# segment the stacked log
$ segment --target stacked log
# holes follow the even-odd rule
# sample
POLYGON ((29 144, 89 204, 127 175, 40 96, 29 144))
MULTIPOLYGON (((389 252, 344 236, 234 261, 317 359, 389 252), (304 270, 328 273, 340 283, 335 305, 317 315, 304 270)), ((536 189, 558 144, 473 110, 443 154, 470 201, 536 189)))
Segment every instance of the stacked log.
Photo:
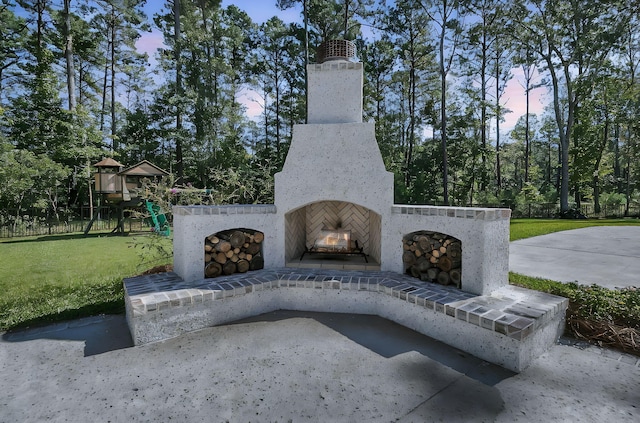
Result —
POLYGON ((219 232, 206 237, 204 247, 205 269, 205 278, 213 278, 222 275, 229 275, 235 273, 244 273, 250 270, 256 270, 264 268, 264 261, 262 253, 262 243, 264 239, 264 235, 262 232, 245 229, 219 232))
POLYGON ((405 272, 424 281, 435 282, 445 285, 454 285, 460 288, 461 284, 461 242, 455 238, 441 233, 426 231, 419 231, 406 235, 403 239, 403 260, 405 272))

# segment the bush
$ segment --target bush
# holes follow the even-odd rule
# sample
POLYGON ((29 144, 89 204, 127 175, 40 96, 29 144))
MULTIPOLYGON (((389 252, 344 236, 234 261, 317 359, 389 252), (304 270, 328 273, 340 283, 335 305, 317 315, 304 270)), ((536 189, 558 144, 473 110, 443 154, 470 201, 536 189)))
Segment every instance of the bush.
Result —
POLYGON ((625 204, 626 200, 626 196, 624 194, 616 193, 603 193, 600 197, 600 202, 602 206, 607 208, 611 207, 615 208, 625 204))
POLYGON ((515 285, 569 298, 569 305, 566 318, 567 328, 574 337, 587 340, 596 343, 601 346, 607 346, 619 349, 625 352, 640 355, 640 344, 636 341, 640 335, 640 289, 634 288, 627 288, 619 290, 612 290, 596 285, 587 286, 574 283, 563 283, 516 274, 510 273, 510 282, 515 285))

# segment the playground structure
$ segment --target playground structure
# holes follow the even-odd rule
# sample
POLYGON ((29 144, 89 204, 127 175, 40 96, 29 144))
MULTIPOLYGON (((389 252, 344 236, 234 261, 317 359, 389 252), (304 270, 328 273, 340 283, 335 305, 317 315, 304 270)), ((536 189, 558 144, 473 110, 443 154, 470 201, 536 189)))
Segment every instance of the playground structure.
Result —
MULTIPOLYGON (((146 216, 144 221, 150 226, 152 231, 164 236, 170 236, 170 226, 165 214, 160 207, 147 199, 139 197, 139 193, 142 186, 142 182, 145 178, 156 180, 168 175, 169 173, 148 161, 144 160, 126 169, 122 164, 111 158, 106 158, 94 165, 97 170, 94 175, 95 192, 100 195, 99 201, 117 210, 118 222, 112 233, 125 234, 124 226, 125 210, 137 210, 146 216)), ((86 236, 93 224, 99 217, 99 206, 84 231, 86 236)))

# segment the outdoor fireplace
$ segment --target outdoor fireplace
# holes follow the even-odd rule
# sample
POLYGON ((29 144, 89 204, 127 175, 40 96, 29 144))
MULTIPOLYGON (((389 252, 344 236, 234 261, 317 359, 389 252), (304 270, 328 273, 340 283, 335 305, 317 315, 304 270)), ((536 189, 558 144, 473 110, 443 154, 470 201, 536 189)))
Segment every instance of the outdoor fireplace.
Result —
POLYGON ((519 371, 557 339, 568 300, 508 285, 509 210, 393 204, 393 175, 385 169, 375 136, 375 123, 362 121, 362 64, 340 58, 308 66, 308 124, 294 125, 291 144, 282 171, 275 175, 274 205, 174 206, 174 273, 162 277, 161 282, 147 285, 146 275, 125 282, 127 318, 135 344, 170 338, 184 332, 281 309, 364 314, 376 314, 495 363, 519 371), (301 263, 301 255, 316 252, 332 257, 354 253, 354 248, 372 263, 339 266, 321 257, 301 263), (251 276, 247 255, 265 268, 251 276), (226 274, 219 279, 204 279, 213 272, 226 274), (258 243, 255 254, 245 248, 258 243))
MULTIPOLYGON (((450 283, 469 293, 488 294, 508 284, 508 251, 510 210, 448 207, 398 205, 393 203, 393 174, 386 170, 375 136, 375 123, 362 121, 363 64, 334 56, 327 62, 308 65, 308 124, 294 124, 291 143, 282 171, 275 175, 275 202, 271 205, 174 206, 174 271, 186 281, 204 279, 205 257, 202 251, 202 238, 231 228, 249 228, 264 233, 261 255, 265 269, 293 266, 311 249, 332 254, 352 250, 357 240, 357 247, 376 270, 415 274, 420 279, 428 279, 429 269, 425 263, 416 268, 404 261, 403 238, 408 235, 429 231, 446 235, 462 246, 448 273, 450 283)), ((319 257, 305 267, 323 266, 319 257)))

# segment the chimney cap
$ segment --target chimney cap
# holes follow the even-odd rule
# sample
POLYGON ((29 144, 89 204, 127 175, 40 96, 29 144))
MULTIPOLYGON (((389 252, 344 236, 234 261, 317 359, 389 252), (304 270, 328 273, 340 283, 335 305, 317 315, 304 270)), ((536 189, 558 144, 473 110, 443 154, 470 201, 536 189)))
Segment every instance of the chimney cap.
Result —
POLYGON ((317 63, 321 64, 322 63, 333 60, 344 60, 353 62, 357 61, 356 56, 356 45, 351 41, 340 39, 335 40, 327 40, 321 43, 316 52, 317 59, 317 63))

